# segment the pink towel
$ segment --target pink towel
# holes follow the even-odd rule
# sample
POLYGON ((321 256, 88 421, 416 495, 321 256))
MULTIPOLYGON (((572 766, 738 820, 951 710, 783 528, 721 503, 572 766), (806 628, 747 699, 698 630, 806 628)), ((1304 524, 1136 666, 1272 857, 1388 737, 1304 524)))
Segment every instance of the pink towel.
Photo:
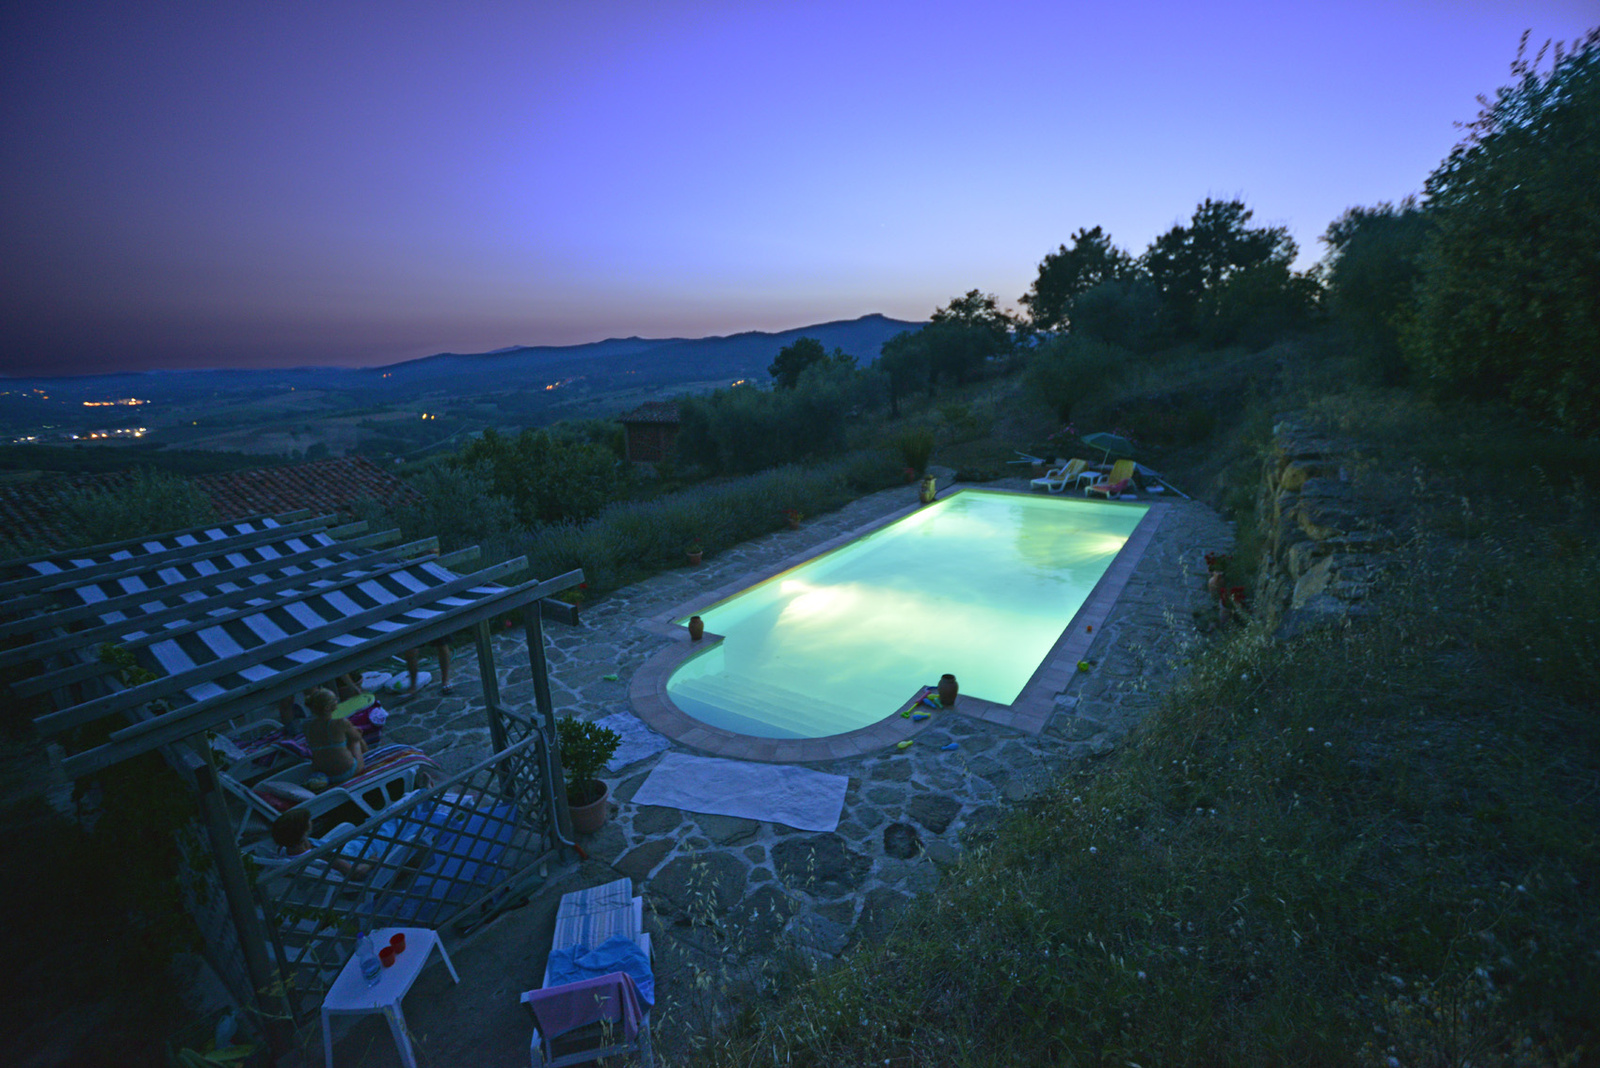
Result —
POLYGON ((644 1016, 632 978, 624 972, 615 972, 596 978, 524 993, 522 998, 528 1005, 543 1036, 548 1040, 572 1030, 602 1020, 621 1021, 626 1039, 631 1041, 638 1033, 644 1016))
POLYGON ((1126 479, 1113 483, 1100 483, 1088 488, 1086 493, 1104 493, 1108 496, 1119 495, 1126 491, 1130 485, 1131 480, 1126 479))

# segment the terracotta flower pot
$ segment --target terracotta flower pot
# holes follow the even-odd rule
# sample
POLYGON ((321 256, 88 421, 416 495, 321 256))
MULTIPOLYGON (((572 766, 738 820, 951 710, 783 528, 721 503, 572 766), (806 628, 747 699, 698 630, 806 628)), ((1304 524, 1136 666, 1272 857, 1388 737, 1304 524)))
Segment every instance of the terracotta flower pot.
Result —
POLYGON ((687 552, 688 563, 692 566, 697 566, 701 564, 703 552, 687 552))
POLYGON ((602 780, 592 780, 589 787, 598 786, 600 791, 597 799, 581 805, 573 804, 569 795, 569 810, 574 832, 585 835, 597 832, 605 823, 608 817, 609 788, 602 780))

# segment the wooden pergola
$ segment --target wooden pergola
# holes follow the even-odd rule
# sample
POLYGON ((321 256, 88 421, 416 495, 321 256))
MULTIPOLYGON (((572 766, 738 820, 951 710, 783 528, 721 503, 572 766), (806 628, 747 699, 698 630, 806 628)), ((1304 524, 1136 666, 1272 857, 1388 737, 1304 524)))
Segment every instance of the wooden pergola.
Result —
MULTIPOLYGON (((476 547, 439 557, 435 538, 398 545, 398 531, 368 534, 365 523, 338 525, 336 518, 301 512, 245 519, 0 563, 0 666, 19 678, 7 687, 16 699, 48 695, 50 710, 33 719, 42 735, 57 738, 87 724, 109 724, 102 740, 66 754, 61 767, 74 780, 159 748, 173 767, 190 776, 252 984, 260 991, 272 985, 271 966, 254 901, 205 734, 338 676, 470 629, 474 635, 492 750, 499 754, 540 733, 552 770, 559 756, 544 648, 542 616, 571 620, 569 605, 545 600, 584 581, 582 571, 508 585, 504 579, 527 568, 524 557, 463 574, 453 570, 477 559, 476 547), (533 680, 534 710, 518 713, 501 702, 489 623, 519 612, 533 680), (142 672, 128 672, 129 656, 142 672)), ((549 842, 572 843, 564 792, 548 781, 549 842)))

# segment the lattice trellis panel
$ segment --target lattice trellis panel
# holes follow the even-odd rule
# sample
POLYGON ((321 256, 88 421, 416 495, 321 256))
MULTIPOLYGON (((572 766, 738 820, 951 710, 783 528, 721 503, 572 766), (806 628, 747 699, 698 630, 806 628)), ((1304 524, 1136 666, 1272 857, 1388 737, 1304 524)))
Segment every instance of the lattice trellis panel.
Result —
POLYGON ((438 785, 411 794, 358 827, 345 825, 325 835, 316 849, 284 861, 263 852, 254 857, 257 891, 287 984, 300 994, 321 996, 353 951, 356 935, 363 929, 391 926, 441 928, 486 917, 521 896, 539 877, 538 868, 555 851, 551 756, 542 732, 535 730, 508 749, 438 785))

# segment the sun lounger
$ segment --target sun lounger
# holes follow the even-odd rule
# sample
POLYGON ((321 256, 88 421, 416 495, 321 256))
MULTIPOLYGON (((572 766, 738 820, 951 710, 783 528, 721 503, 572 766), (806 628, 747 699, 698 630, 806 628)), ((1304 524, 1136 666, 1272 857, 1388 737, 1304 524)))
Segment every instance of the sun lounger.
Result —
MULTIPOLYGON (((249 780, 287 764, 310 760, 310 748, 302 733, 288 729, 277 719, 260 719, 218 736, 215 745, 230 763, 228 770, 237 777, 249 780)), ((359 731, 371 750, 381 745, 382 731, 389 712, 370 694, 362 694, 339 704, 333 718, 347 718, 359 731)))
POLYGON ((280 814, 293 808, 307 807, 314 818, 345 804, 352 804, 370 818, 432 778, 439 770, 438 763, 421 750, 412 746, 393 744, 369 751, 365 756, 365 771, 346 782, 315 792, 307 784, 315 773, 308 761, 281 771, 274 779, 248 784, 231 774, 219 772, 219 782, 246 806, 237 833, 242 836, 253 816, 261 818, 269 826, 280 814))
POLYGON ((1086 496, 1102 495, 1109 499, 1124 492, 1132 486, 1132 480, 1135 470, 1135 463, 1131 460, 1118 460, 1104 480, 1085 489, 1086 496))
POLYGON ((1061 467, 1050 471, 1044 477, 1033 479, 1030 484, 1033 490, 1043 489, 1051 493, 1061 493, 1069 483, 1075 486, 1086 477, 1096 477, 1093 472, 1086 471, 1087 461, 1083 459, 1073 459, 1061 467))
POLYGON ((543 986, 521 995, 535 1022, 529 1057, 534 1068, 547 1068, 585 1063, 627 1053, 637 1054, 642 1065, 653 1066, 649 1012, 655 996, 650 964, 650 936, 642 930, 642 898, 633 895, 631 880, 626 878, 562 896, 543 986), (616 970, 602 971, 612 963, 620 965, 616 970))

